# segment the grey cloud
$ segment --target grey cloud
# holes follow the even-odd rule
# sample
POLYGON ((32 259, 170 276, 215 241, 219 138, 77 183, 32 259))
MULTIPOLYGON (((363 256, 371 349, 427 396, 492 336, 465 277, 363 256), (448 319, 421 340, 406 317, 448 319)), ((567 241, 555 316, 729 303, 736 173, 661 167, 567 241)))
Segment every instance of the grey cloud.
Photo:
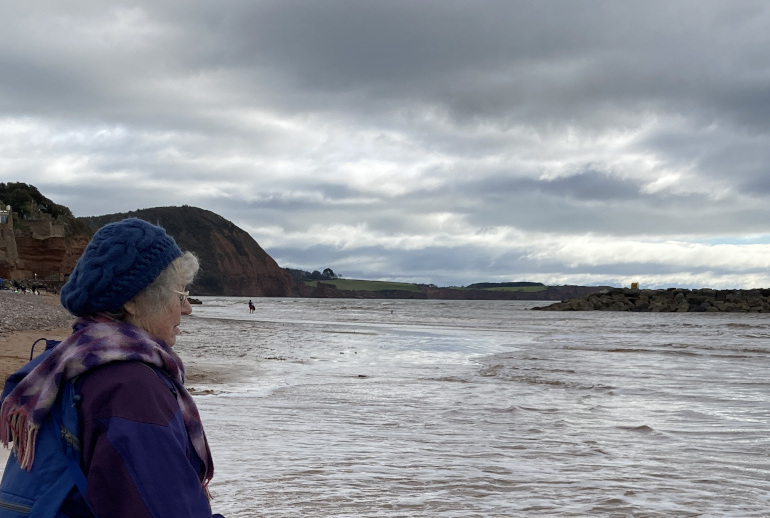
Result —
MULTIPOLYGON (((766 67, 769 59, 757 50, 768 38, 752 30, 753 38, 737 36, 769 16, 761 3, 740 3, 726 25, 723 4, 716 2, 648 2, 641 6, 611 2, 527 2, 489 1, 472 3, 410 2, 305 1, 293 2, 232 2, 214 9, 208 4, 192 2, 183 9, 169 3, 144 4, 148 24, 153 24, 146 36, 154 43, 131 52, 88 46, 89 41, 78 42, 77 27, 71 28, 72 46, 83 52, 82 62, 55 63, 35 56, 35 47, 23 47, 17 55, 33 69, 53 71, 54 76, 17 74, 52 88, 74 83, 78 88, 61 88, 65 96, 70 90, 98 98, 101 85, 131 95, 120 83, 131 76, 141 84, 163 77, 169 80, 228 71, 252 74, 249 88, 265 94, 259 83, 275 81, 271 101, 292 97, 293 88, 313 98, 326 91, 343 97, 362 89, 368 102, 397 97, 400 101, 443 102, 452 112, 481 115, 505 114, 523 116, 535 109, 541 115, 556 106, 568 119, 572 109, 592 105, 656 102, 675 92, 677 106, 687 96, 694 99, 725 80, 717 72, 735 69, 735 53, 747 54, 752 66, 766 67), (107 64, 114 79, 99 70, 107 64)), ((72 20, 86 25, 110 21, 105 8, 93 3, 72 20)), ((105 100, 114 98, 107 88, 101 88, 105 100)), ((71 14, 52 8, 60 17, 71 14)), ((732 80, 751 81, 739 75, 732 80)), ((72 57, 63 51, 58 58, 72 57)))
POLYGON ((483 185, 489 195, 508 196, 510 200, 520 196, 526 196, 538 193, 544 196, 575 203, 590 201, 603 201, 612 202, 635 199, 639 197, 639 185, 635 182, 621 179, 608 174, 588 169, 578 174, 552 179, 534 180, 536 179, 500 176, 486 181, 483 185))
POLYGON ((531 121, 543 119, 581 121, 592 113, 635 109, 728 111, 738 118, 751 116, 754 111, 741 111, 735 100, 719 96, 728 80, 753 92, 757 83, 750 75, 728 74, 736 69, 735 54, 743 55, 755 66, 767 67, 767 57, 755 50, 769 41, 752 30, 753 38, 735 36, 769 16, 760 3, 746 4, 735 10, 729 24, 724 24, 723 3, 655 2, 637 6, 607 2, 573 3, 492 2, 449 4, 445 2, 399 2, 376 3, 328 2, 256 3, 238 16, 227 16, 207 25, 208 34, 221 50, 211 58, 235 68, 254 67, 268 70, 267 80, 278 78, 285 84, 310 93, 311 100, 321 90, 348 97, 351 92, 364 91, 362 101, 380 103, 396 97, 401 103, 442 103, 450 113, 463 118, 508 116, 531 121))
MULTIPOLYGON (((33 179, 43 193, 83 215, 184 203, 210 209, 236 221, 298 233, 309 226, 363 225, 379 237, 431 238, 435 214, 450 215, 458 227, 440 230, 445 233, 501 228, 550 234, 697 239, 768 232, 768 151, 770 9, 764 1, 656 0, 648 2, 483 0, 478 2, 321 0, 239 0, 222 3, 146 1, 124 4, 80 0, 76 2, 7 3, 0 10, 0 129, 3 133, 2 182, 33 179), (363 181, 368 163, 414 172, 404 176, 403 192, 378 192, 363 181), (667 174, 683 176, 673 188, 647 189, 646 185, 667 174), (59 175, 62 157, 79 159, 82 174, 59 175), (19 121, 33 121, 37 128, 22 136, 12 128, 19 121), (167 189, 145 188, 139 180, 166 181, 167 189), (552 163, 564 164, 559 174, 545 174, 552 163), (574 147, 563 146, 569 135, 576 137, 574 147)), ((579 274, 568 264, 528 261, 520 251, 432 247, 416 250, 306 248, 279 244, 272 249, 286 265, 347 268, 362 275, 421 276, 436 283, 531 275, 579 274), (384 265, 382 270, 365 271, 357 262, 384 265)), ((680 269, 661 260, 660 265, 578 267, 587 274, 631 275, 636 267, 661 275, 680 269)))

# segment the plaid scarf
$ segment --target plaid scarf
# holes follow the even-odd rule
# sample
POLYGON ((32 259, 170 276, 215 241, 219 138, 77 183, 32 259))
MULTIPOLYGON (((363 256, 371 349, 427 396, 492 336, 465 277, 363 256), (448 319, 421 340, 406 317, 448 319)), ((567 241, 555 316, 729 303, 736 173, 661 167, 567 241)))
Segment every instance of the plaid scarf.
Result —
POLYGON ((37 432, 54 405, 62 383, 98 366, 117 361, 139 361, 156 367, 163 371, 176 387, 177 400, 184 417, 185 426, 194 448, 206 467, 202 482, 205 489, 213 475, 213 462, 197 408, 190 394, 184 387, 184 367, 178 355, 164 342, 153 339, 149 333, 133 325, 101 316, 79 318, 75 323, 72 335, 54 348, 49 356, 28 374, 4 400, 0 409, 0 439, 6 448, 12 440, 14 453, 23 469, 30 470, 34 461, 34 454, 37 432))

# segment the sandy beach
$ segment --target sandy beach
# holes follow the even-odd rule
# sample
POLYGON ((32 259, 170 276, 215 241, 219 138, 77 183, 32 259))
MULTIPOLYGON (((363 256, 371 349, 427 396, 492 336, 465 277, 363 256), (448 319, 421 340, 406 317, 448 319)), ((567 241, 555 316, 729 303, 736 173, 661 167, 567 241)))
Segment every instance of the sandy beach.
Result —
MULTIPOLYGON (((14 293, 10 291, 0 291, 0 380, 4 381, 10 374, 29 360, 31 347, 37 338, 64 339, 71 333, 71 324, 74 319, 60 304, 58 296, 45 294, 41 295, 14 293)), ((44 348, 42 343, 36 347, 35 352, 41 352, 44 348)))

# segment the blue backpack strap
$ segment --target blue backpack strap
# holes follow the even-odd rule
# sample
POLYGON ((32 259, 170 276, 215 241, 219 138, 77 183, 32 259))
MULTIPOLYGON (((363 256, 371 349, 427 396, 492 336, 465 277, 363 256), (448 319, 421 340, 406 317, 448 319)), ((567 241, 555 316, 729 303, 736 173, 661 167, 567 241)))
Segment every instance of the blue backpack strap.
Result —
POLYGON ((32 361, 34 357, 34 351, 37 344, 41 341, 45 341, 46 345, 44 351, 48 351, 52 349, 56 346, 62 341, 58 340, 51 340, 43 338, 40 338, 34 342, 31 348, 30 353, 30 361, 32 361))
POLYGON ((78 433, 79 414, 76 407, 78 399, 74 384, 68 381, 63 384, 49 417, 44 420, 38 432, 36 443, 35 460, 29 472, 21 468, 15 456, 11 451, 0 486, 0 517, 17 518, 22 516, 38 518, 49 518, 62 515, 60 511, 72 492, 76 490, 85 494, 86 487, 84 475, 80 466, 78 433))
POLYGON ((86 477, 82 470, 80 463, 80 441, 78 436, 79 422, 77 407, 82 397, 75 390, 76 381, 72 380, 63 386, 60 405, 55 405, 52 411, 52 417, 56 428, 60 430, 62 442, 66 457, 68 470, 73 480, 85 501, 87 485, 86 477))
POLYGON ((49 340, 41 338, 33 343, 30 353, 30 361, 9 376, 5 381, 3 390, 0 396, 0 404, 4 400, 7 395, 12 391, 21 380, 25 377, 46 358, 50 355, 54 347, 61 342, 57 340, 49 340), (44 351, 36 357, 34 357, 34 351, 36 344, 43 340, 47 343, 44 351))
MULTIPOLYGON (((14 475, 7 480, 4 476, 0 490, 0 517, 10 516, 29 515, 47 517, 57 515, 57 511, 72 488, 76 487, 81 494, 83 502, 88 505, 85 498, 87 485, 85 476, 80 465, 79 418, 78 406, 81 398, 77 391, 79 384, 76 378, 63 384, 56 402, 52 408, 50 420, 46 420, 38 435, 38 447, 49 452, 47 456, 39 452, 43 458, 33 468, 31 472, 22 470, 12 453, 9 457, 5 475, 14 475), (50 464, 42 466, 44 458, 60 467, 60 471, 50 464), (5 491, 6 483, 10 492, 5 491)), ((9 394, 23 378, 46 358, 60 341, 41 338, 32 345, 30 361, 10 376, 5 383, 0 402, 9 394), (34 358, 34 347, 44 339, 46 344, 45 351, 34 358)), ((90 512, 95 515, 89 505, 90 512)))
POLYGON ((40 338, 34 342, 31 347, 29 360, 31 361, 33 359, 34 355, 34 351, 37 344, 41 341, 48 341, 44 338, 40 338))

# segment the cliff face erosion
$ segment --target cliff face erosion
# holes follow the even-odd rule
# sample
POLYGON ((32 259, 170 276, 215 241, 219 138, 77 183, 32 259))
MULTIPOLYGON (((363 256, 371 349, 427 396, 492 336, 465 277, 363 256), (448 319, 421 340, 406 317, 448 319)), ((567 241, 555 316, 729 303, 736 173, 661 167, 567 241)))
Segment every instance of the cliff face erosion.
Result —
POLYGON ((84 218, 94 230, 108 223, 130 217, 136 217, 161 226, 175 239, 182 250, 194 252, 200 260, 201 270, 190 290, 193 295, 214 295, 256 297, 264 296, 271 297, 300 296, 302 287, 296 286, 290 275, 283 270, 259 245, 250 235, 229 221, 210 211, 188 206, 143 209, 131 212, 84 218))
POLYGON ((61 284, 71 272, 90 239, 91 234, 87 232, 72 233, 63 225, 57 224, 49 218, 44 218, 14 222, 14 215, 9 211, 4 209, 0 223, 0 278, 12 281, 23 281, 32 285, 36 281, 50 283, 55 287, 61 284))
POLYGON ((31 271, 34 276, 35 272, 39 279, 45 279, 51 276, 57 277, 69 275, 74 268, 75 264, 90 240, 90 236, 82 235, 68 238, 64 237, 35 238, 31 237, 16 237, 17 254, 22 258, 23 268, 28 276, 31 271))

